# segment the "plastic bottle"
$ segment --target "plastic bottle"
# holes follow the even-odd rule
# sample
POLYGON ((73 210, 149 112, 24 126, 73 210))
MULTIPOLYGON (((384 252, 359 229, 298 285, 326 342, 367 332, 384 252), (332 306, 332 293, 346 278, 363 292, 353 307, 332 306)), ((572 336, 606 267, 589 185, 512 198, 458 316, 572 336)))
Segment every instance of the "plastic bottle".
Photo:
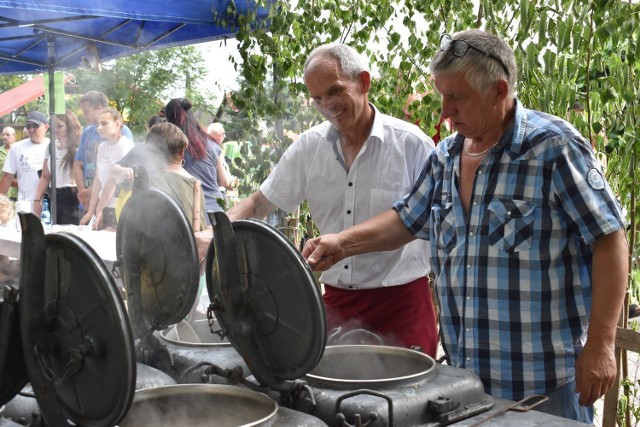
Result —
POLYGON ((41 220, 45 233, 47 233, 51 231, 51 216, 48 199, 43 199, 42 204, 41 220))

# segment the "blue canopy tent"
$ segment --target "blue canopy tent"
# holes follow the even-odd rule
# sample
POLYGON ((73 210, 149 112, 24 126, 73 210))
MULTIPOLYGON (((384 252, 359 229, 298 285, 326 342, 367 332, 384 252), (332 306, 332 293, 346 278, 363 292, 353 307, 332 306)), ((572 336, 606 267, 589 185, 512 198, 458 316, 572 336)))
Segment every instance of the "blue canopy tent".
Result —
MULTIPOLYGON (((0 0, 0 75, 39 73, 49 72, 50 113, 54 112, 53 72, 57 70, 74 69, 85 63, 100 62, 148 50, 205 42, 234 36, 237 26, 237 15, 246 15, 258 22, 264 22, 269 11, 250 0, 95 0, 0 0)), ((52 216, 55 221, 56 202, 53 196, 52 205, 52 216)), ((52 178, 52 188, 55 188, 55 168, 51 168, 52 178)), ((55 158, 55 144, 50 144, 51 158, 55 158)))

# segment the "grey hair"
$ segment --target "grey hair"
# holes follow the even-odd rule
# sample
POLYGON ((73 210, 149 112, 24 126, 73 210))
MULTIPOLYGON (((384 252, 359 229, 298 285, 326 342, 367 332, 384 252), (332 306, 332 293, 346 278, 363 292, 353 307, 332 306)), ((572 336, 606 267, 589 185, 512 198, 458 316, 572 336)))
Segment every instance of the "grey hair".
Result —
POLYGON ((224 132, 224 128, 221 122, 215 122, 213 123, 212 123, 208 126, 207 131, 208 133, 213 132, 224 132))
POLYGON ((454 56, 453 49, 440 50, 435 54, 429 66, 430 73, 435 76, 463 71, 468 82, 473 88, 481 93, 485 93, 494 83, 501 79, 505 79, 509 86, 509 95, 513 96, 517 81, 517 70, 514 52, 503 39, 491 33, 475 29, 471 29, 456 33, 452 36, 452 40, 463 40, 476 48, 485 52, 489 55, 499 58, 509 73, 505 76, 505 71, 500 62, 471 48, 467 52, 463 57, 454 56))
POLYGON ((369 67, 358 52, 353 48, 344 44, 325 44, 316 48, 310 53, 305 62, 303 69, 303 74, 306 75, 308 71, 314 68, 313 60, 318 57, 328 56, 336 60, 340 66, 343 75, 355 81, 361 72, 365 71, 369 72, 369 67))

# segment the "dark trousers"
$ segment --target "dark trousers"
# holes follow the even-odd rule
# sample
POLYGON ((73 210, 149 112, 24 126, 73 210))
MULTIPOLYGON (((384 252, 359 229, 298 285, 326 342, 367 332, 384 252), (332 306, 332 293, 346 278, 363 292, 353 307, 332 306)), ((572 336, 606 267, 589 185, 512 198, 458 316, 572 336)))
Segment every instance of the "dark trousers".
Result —
POLYGON ((80 220, 82 217, 77 196, 78 191, 76 187, 64 187, 56 189, 56 224, 69 224, 78 225, 80 220))

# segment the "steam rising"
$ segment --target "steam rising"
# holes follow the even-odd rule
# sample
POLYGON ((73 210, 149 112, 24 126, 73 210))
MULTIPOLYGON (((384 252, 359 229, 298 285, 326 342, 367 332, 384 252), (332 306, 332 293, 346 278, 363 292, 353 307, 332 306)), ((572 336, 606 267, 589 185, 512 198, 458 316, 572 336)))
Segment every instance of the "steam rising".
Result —
POLYGON ((307 375, 311 382, 319 379, 323 382, 346 383, 381 383, 425 376, 434 369, 435 363, 432 358, 422 353, 407 349, 396 347, 357 345, 349 346, 330 346, 325 348, 324 354, 318 365, 307 375))
POLYGON ((178 426, 201 427, 209 426, 224 427, 251 426, 257 425, 275 416, 277 409, 277 404, 266 396, 258 393, 232 386, 210 385, 178 385, 145 390, 136 393, 136 397, 129 413, 119 425, 121 427, 174 427, 178 426))

